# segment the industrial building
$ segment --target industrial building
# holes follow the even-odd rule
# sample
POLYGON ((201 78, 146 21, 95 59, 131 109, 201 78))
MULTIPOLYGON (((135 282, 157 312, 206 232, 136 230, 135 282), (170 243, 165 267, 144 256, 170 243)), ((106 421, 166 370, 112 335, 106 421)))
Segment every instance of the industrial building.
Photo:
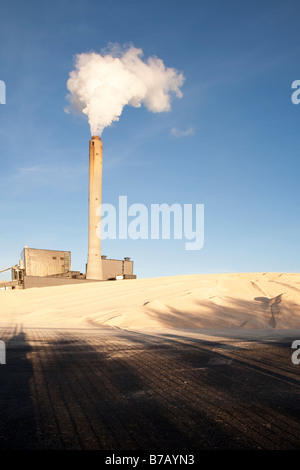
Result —
POLYGON ((57 251, 51 250, 33 249, 25 246, 20 256, 20 268, 24 270, 24 275, 29 276, 37 276, 42 277, 54 275, 62 275, 70 272, 71 268, 71 253, 68 251, 57 251))
MULTIPOLYGON (((10 284, 11 287, 26 288, 52 286, 96 281, 92 279, 86 279, 86 274, 71 270, 71 251, 60 251, 40 249, 35 249, 25 246, 20 256, 19 264, 9 268, 12 272, 12 280, 10 284)), ((122 260, 113 259, 109 259, 105 256, 101 256, 102 268, 103 273, 102 278, 103 281, 126 279, 134 279, 137 277, 133 273, 133 261, 127 257, 122 260)))

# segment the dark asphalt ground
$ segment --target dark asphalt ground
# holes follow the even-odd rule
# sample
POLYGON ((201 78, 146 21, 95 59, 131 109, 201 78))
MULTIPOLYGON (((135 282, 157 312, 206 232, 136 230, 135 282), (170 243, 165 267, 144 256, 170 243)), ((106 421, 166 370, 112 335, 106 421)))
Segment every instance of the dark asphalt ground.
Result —
POLYGON ((14 328, 0 328, 0 339, 6 342, 6 365, 0 365, 0 449, 79 450, 133 450, 190 452, 202 450, 281 450, 300 450, 300 388, 299 379, 300 365, 293 365, 291 343, 298 338, 296 334, 267 337, 261 340, 246 337, 205 339, 182 332, 141 333, 112 328, 74 329, 69 330, 23 328, 19 324, 14 328))

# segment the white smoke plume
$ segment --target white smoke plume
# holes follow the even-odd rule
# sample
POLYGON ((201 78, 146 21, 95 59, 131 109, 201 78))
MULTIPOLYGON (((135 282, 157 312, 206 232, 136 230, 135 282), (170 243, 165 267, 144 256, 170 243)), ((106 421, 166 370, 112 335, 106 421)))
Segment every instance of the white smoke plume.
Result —
POLYGON ((92 135, 100 135, 105 127, 111 125, 113 121, 118 121, 122 113, 124 106, 128 105, 139 108, 143 103, 151 112, 162 112, 171 110, 171 95, 174 94, 179 98, 183 97, 180 88, 184 81, 184 76, 175 69, 166 67, 161 59, 154 57, 150 57, 145 62, 142 58, 143 50, 131 46, 124 50, 117 46, 112 46, 110 52, 102 55, 94 52, 77 54, 75 61, 75 68, 70 74, 67 84, 67 88, 70 93, 68 97, 72 107, 78 109, 88 117, 92 135))

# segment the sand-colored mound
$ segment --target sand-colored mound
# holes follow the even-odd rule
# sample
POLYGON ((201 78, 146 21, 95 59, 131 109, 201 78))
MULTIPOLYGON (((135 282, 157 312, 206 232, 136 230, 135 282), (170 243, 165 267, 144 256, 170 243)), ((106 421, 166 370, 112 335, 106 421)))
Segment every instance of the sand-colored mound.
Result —
POLYGON ((87 327, 105 325, 133 329, 148 328, 203 328, 286 329, 300 328, 300 274, 274 273, 242 273, 237 274, 186 275, 170 277, 69 285, 56 287, 36 288, 24 290, 0 291, 0 324, 7 326, 18 323, 32 327, 87 327))

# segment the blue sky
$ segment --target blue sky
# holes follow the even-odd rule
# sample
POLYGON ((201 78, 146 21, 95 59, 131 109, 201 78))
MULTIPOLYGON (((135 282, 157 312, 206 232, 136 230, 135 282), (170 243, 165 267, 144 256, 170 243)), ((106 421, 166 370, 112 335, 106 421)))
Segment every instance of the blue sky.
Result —
POLYGON ((183 98, 172 100, 172 110, 166 113, 152 113, 143 108, 125 107, 120 121, 105 129, 102 135, 104 156, 103 181, 103 202, 116 204, 120 195, 127 195, 129 204, 141 203, 149 207, 151 203, 205 204, 205 243, 201 251, 184 250, 184 240, 104 240, 101 253, 114 258, 132 257, 138 278, 186 274, 229 272, 299 272, 300 203, 299 192, 300 107, 291 103, 292 82, 300 78, 299 26, 300 4, 298 0, 252 0, 158 0, 147 1, 105 0, 0 0, 0 80, 5 81, 7 89, 6 104, 0 106, 0 205, 1 231, 0 266, 4 268, 17 263, 23 246, 72 251, 72 269, 84 272, 87 255, 88 196, 88 148, 90 133, 88 122, 80 116, 65 113, 67 89, 66 84, 77 53, 93 51, 99 52, 110 43, 131 44, 142 49, 145 57, 156 55, 168 66, 184 73, 183 98), (171 131, 174 127, 179 131, 175 136, 171 131))

